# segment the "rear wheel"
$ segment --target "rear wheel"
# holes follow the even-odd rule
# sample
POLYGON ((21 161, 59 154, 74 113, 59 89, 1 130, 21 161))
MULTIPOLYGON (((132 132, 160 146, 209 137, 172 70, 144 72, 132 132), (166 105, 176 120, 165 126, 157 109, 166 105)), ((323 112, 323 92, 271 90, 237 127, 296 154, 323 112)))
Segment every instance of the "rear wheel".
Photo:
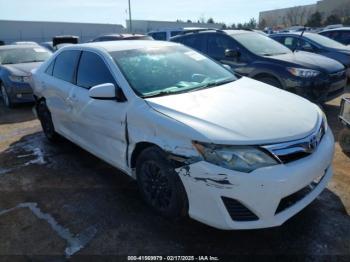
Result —
POLYGON ((1 83, 1 91, 2 99, 4 103, 5 106, 9 108, 13 107, 13 104, 10 97, 9 96, 5 87, 3 83, 1 83))
POLYGON ((44 100, 40 100, 42 101, 38 102, 37 107, 36 106, 38 117, 41 123, 43 131, 45 135, 48 139, 49 140, 53 142, 56 142, 60 137, 56 132, 52 121, 51 114, 48 108, 47 107, 46 103, 44 100))
POLYGON ((162 215, 168 217, 177 219, 186 216, 188 211, 188 202, 186 192, 179 176, 175 171, 173 165, 166 157, 165 153, 159 148, 155 146, 153 146, 144 150, 137 159, 136 166, 137 181, 139 186, 140 191, 146 203, 162 215))

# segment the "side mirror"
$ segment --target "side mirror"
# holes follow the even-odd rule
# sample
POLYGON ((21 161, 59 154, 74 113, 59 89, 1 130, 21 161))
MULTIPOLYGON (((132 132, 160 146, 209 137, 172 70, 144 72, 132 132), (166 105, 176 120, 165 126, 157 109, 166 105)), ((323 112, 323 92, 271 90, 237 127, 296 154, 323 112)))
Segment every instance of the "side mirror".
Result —
POLYGON ((235 58, 239 58, 240 56, 240 52, 237 50, 230 49, 226 49, 225 52, 225 57, 235 58))
POLYGON ((109 100, 126 101, 124 94, 120 88, 111 83, 106 83, 104 84, 96 85, 89 89, 89 96, 94 99, 105 100, 109 100))
POLYGON ((226 69, 230 71, 232 71, 232 67, 229 65, 225 64, 221 65, 226 69))

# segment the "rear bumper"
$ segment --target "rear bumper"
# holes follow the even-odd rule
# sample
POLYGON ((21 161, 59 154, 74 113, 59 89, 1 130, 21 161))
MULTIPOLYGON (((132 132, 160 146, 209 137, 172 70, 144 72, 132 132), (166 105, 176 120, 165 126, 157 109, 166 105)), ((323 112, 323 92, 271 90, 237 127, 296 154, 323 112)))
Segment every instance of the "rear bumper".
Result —
POLYGON ((192 218, 214 227, 225 230, 240 229, 255 229, 279 226, 311 203, 324 189, 332 176, 332 162, 334 151, 334 137, 329 129, 318 148, 312 155, 294 162, 259 169, 249 174, 230 170, 202 161, 177 170, 185 187, 189 202, 189 214, 192 218), (290 204, 297 194, 309 186, 313 188, 290 204), (322 178, 316 185, 312 181, 322 178), (231 199, 231 204, 224 200, 231 199))

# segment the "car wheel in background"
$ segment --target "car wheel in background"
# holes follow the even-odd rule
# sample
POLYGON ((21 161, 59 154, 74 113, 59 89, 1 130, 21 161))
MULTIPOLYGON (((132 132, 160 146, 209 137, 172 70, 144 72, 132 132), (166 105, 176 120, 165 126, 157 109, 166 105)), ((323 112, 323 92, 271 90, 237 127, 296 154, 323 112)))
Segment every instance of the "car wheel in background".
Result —
POLYGON ((11 100, 3 83, 2 82, 0 86, 1 90, 1 93, 2 99, 6 107, 11 108, 13 107, 13 104, 11 100))
POLYGON ((40 100, 42 101, 39 101, 36 107, 37 114, 42 126, 43 131, 45 135, 48 139, 49 140, 53 142, 56 142, 60 137, 56 132, 53 124, 51 114, 48 108, 47 107, 46 103, 44 100, 40 100))
POLYGON ((283 89, 281 88, 283 88, 280 82, 276 79, 272 77, 261 77, 256 79, 259 81, 267 84, 268 84, 275 87, 283 89))
POLYGON ((179 176, 175 171, 175 167, 173 165, 167 158, 164 152, 160 148, 153 146, 144 150, 137 159, 136 166, 137 181, 142 195, 147 204, 164 216, 176 219, 181 218, 186 216, 188 211, 188 201, 185 189, 179 176))
POLYGON ((350 128, 345 128, 341 130, 338 137, 339 137, 339 143, 342 149, 345 153, 350 153, 350 128))

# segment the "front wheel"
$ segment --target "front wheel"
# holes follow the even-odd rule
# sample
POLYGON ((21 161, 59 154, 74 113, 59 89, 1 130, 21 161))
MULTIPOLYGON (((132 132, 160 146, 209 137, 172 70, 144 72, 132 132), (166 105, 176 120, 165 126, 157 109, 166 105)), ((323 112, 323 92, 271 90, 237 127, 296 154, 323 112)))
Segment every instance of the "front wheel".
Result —
POLYGON ((137 159, 136 168, 137 180, 140 191, 146 203, 149 205, 159 213, 164 216, 176 219, 186 216, 188 209, 188 202, 186 192, 179 176, 175 171, 173 165, 166 157, 165 153, 160 148, 153 146, 144 150, 137 159))
POLYGON ((3 83, 1 83, 1 93, 4 104, 6 107, 11 108, 13 107, 13 104, 9 95, 8 94, 6 89, 3 83))
POLYGON ((55 142, 59 139, 59 135, 56 133, 52 120, 51 114, 48 108, 47 107, 46 103, 44 100, 40 100, 42 101, 39 101, 36 108, 39 120, 40 120, 42 127, 43 131, 45 135, 51 142, 55 142))

